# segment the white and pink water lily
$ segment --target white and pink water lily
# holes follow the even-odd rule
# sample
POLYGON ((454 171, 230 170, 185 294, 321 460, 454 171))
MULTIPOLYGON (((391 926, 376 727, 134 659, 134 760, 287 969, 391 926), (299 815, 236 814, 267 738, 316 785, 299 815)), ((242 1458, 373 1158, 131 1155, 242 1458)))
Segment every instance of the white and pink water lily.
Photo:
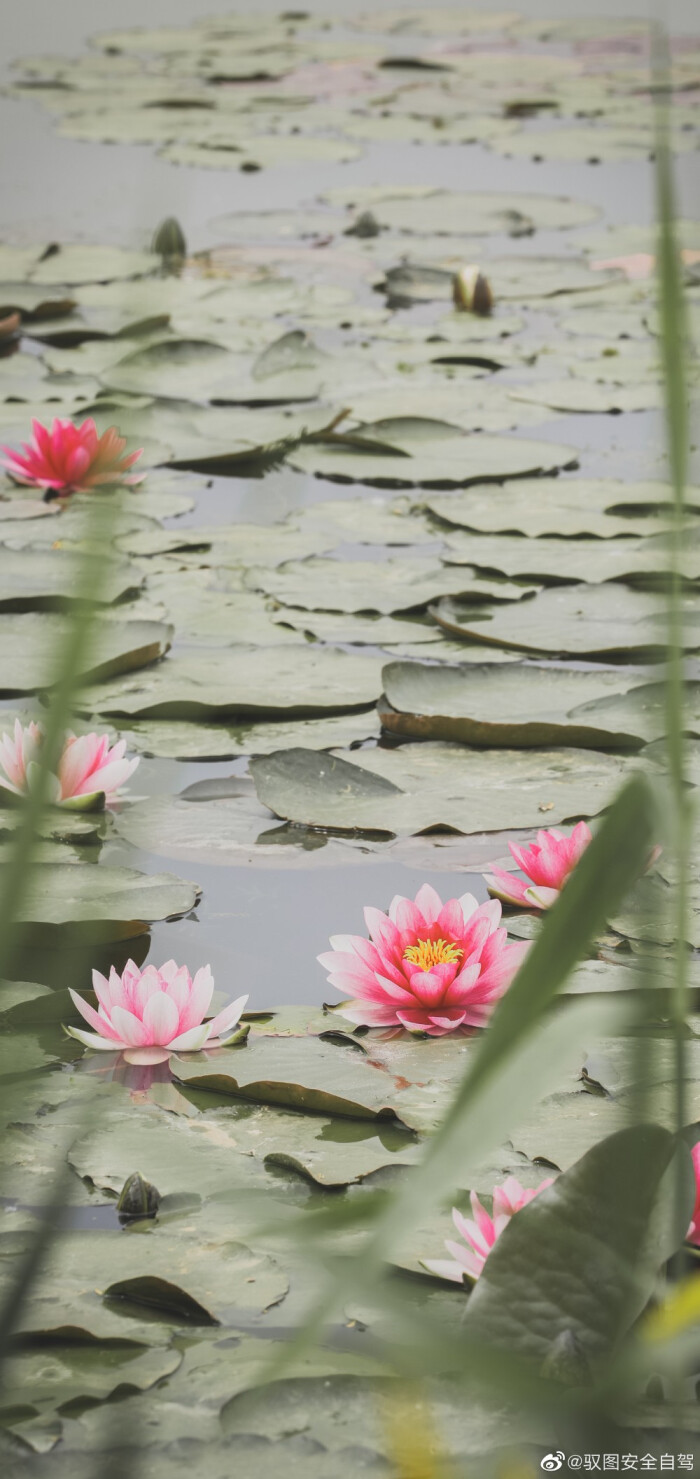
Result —
MULTIPOLYGON (((81 736, 67 734, 64 740, 56 772, 49 777, 48 798, 50 803, 77 809, 91 809, 105 801, 112 802, 139 764, 139 757, 126 758, 126 741, 122 740, 111 746, 109 735, 92 732, 81 736)), ((13 734, 4 733, 0 739, 0 788, 15 795, 25 795, 40 776, 40 753, 44 738, 42 726, 32 722, 25 727, 16 718, 13 734)))
POLYGON ((98 1002, 97 1011, 75 991, 69 991, 74 1004, 94 1032, 67 1026, 66 1032, 87 1047, 101 1051, 123 1051, 125 1060, 131 1064, 150 1065, 165 1062, 172 1053, 196 1052, 202 1049, 220 1047, 235 1030, 248 999, 247 994, 238 998, 205 1022, 214 990, 214 980, 209 965, 200 968, 192 979, 188 968, 170 960, 159 968, 149 965, 142 971, 129 959, 121 975, 112 967, 108 979, 95 969, 91 975, 98 1002))
POLYGON ((452 1256, 449 1260, 420 1259, 428 1271, 453 1282, 463 1283, 465 1274, 472 1282, 477 1280, 493 1247, 512 1217, 541 1193, 553 1184, 553 1178, 544 1179, 535 1189, 524 1189, 516 1177, 508 1177, 504 1183, 494 1188, 492 1215, 487 1212, 476 1193, 471 1192, 472 1219, 467 1218, 455 1207, 452 1213, 453 1223, 463 1242, 446 1240, 445 1247, 452 1256))
POLYGON ((508 943, 506 930, 500 926, 501 906, 497 900, 479 904, 470 893, 443 903, 434 888, 426 882, 413 900, 396 895, 387 914, 374 907, 365 908, 365 920, 370 938, 352 935, 331 936, 332 950, 317 957, 329 974, 329 983, 350 998, 339 1005, 339 1014, 358 1024, 381 1028, 397 1027, 438 1037, 465 1027, 484 1027, 500 998, 509 987, 529 947, 529 942, 508 943))
POLYGON ((569 835, 558 829, 540 830, 535 843, 525 847, 509 841, 508 846, 512 856, 526 878, 520 879, 497 867, 485 878, 489 893, 506 903, 527 908, 547 909, 555 903, 561 891, 592 839, 591 831, 585 822, 580 821, 569 835))

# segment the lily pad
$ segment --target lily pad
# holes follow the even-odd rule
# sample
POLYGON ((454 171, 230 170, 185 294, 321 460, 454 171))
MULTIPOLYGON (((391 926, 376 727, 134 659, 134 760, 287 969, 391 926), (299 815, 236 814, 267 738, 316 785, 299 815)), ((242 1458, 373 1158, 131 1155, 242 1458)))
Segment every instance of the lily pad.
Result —
POLYGON ((317 719, 233 726, 229 724, 158 719, 127 722, 120 725, 120 736, 127 740, 127 750, 164 758, 214 760, 224 760, 240 755, 269 753, 283 746, 302 745, 308 748, 329 749, 339 746, 348 746, 379 737, 380 725, 374 710, 357 714, 349 714, 317 719))
MULTIPOLYGON (((66 618, 39 612, 0 615, 0 691, 7 693, 24 693, 52 686, 56 679, 58 654, 69 628, 66 618)), ((80 677, 89 678, 105 677, 131 671, 154 662, 169 649, 173 629, 162 624, 134 622, 124 623, 93 621, 87 651, 80 668, 80 677)))
POLYGON ((40 1339, 12 1355, 3 1399, 9 1407, 27 1404, 38 1414, 66 1411, 106 1401, 117 1393, 125 1395, 131 1391, 145 1391, 175 1372, 183 1359, 181 1353, 175 1349, 155 1348, 134 1341, 113 1339, 99 1340, 93 1337, 71 1342, 48 1341, 43 1346, 40 1339))
POLYGON ((330 1115, 376 1123, 397 1122, 413 1130, 433 1128, 476 1047, 476 1039, 453 1039, 439 1045, 448 1050, 439 1055, 431 1042, 415 1041, 406 1033, 402 1042, 371 1042, 371 1052, 356 1039, 357 1046, 332 1043, 315 1036, 274 1038, 267 1035, 249 1039, 249 1046, 240 1056, 221 1051, 207 1055, 207 1061, 173 1059, 173 1071, 178 1081, 189 1088, 205 1090, 227 1097, 286 1107, 312 1115, 330 1115))
POLYGON ((360 482, 381 487, 458 487, 489 480, 498 481, 552 472, 577 465, 578 453, 575 448, 514 437, 493 437, 486 434, 468 437, 451 430, 453 435, 443 435, 431 441, 421 435, 411 438, 405 434, 400 443, 394 438, 392 446, 379 444, 376 452, 344 444, 340 435, 333 441, 304 445, 288 454, 290 464, 300 470, 338 482, 360 482))
MULTIPOLYGON (((265 1173, 271 1168, 283 1169, 313 1184, 333 1190, 359 1182, 387 1165, 414 1163, 420 1151, 415 1137, 386 1124, 361 1130, 332 1120, 286 1112, 269 1104, 253 1108, 239 1100, 214 1109, 210 1100, 208 1110, 190 1117, 168 1114, 149 1105, 136 1114, 132 1105, 115 1106, 101 1122, 98 1130, 70 1150, 70 1160, 77 1173, 105 1191, 120 1192, 131 1167, 138 1165, 144 1178, 157 1182, 163 1195, 194 1191, 203 1196, 218 1194, 224 1186, 251 1184, 267 1187, 274 1195, 274 1183, 265 1173)), ((229 1214, 229 1234, 245 1236, 245 1227, 255 1216, 242 1207, 239 1221, 233 1208, 229 1214)))
POLYGON ((514 400, 522 400, 559 411, 574 414, 595 414, 633 412, 656 409, 662 405, 662 391, 659 385, 651 382, 629 385, 601 384, 581 379, 563 377, 555 382, 535 382, 525 387, 513 387, 509 393, 514 400))
POLYGON ((280 817, 313 826, 406 835, 434 829, 468 833, 540 825, 546 813, 547 824, 597 813, 609 804, 625 770, 620 758, 583 750, 472 750, 452 743, 408 744, 395 751, 376 749, 353 753, 352 763, 341 755, 327 756, 297 748, 250 761, 258 798, 280 817))
POLYGON ((519 236, 531 234, 536 230, 565 229, 589 224, 599 213, 589 205, 559 197, 478 192, 452 192, 429 187, 375 187, 343 187, 327 191, 324 197, 333 203, 370 208, 382 227, 404 232, 428 235, 480 236, 494 233, 519 236))
MULTIPOLYGON (((564 743, 593 748, 634 748, 655 737, 666 728, 662 685, 640 685, 632 675, 623 677, 614 670, 589 671, 527 665, 520 663, 490 665, 473 663, 454 666, 398 662, 388 664, 383 672, 386 701, 380 701, 380 717, 384 728, 398 735, 424 739, 458 741, 473 745, 539 746, 564 743)), ((698 716, 692 721, 700 733, 700 688, 697 684, 698 716)))
POLYGON ((51 243, 45 246, 25 247, 0 246, 0 276, 4 281, 23 280, 39 285, 95 283, 132 278, 155 272, 160 267, 160 259, 150 253, 130 250, 116 246, 51 243))
MULTIPOLYGON (((48 609, 65 607, 81 597, 76 585, 74 560, 66 552, 24 549, 20 551, 0 547, 0 610, 48 609)), ((100 604, 112 603, 137 590, 143 585, 144 576, 134 567, 124 562, 110 561, 96 596, 100 604)))
POLYGON ((250 589, 261 590, 288 606, 310 610, 355 612, 374 611, 385 615, 424 607, 432 600, 450 591, 477 602, 489 599, 518 600, 526 593, 526 587, 475 576, 449 569, 437 559, 417 559, 405 556, 380 562, 342 561, 312 557, 302 562, 289 561, 275 569, 250 569, 244 579, 250 589))
MULTIPOLYGON (((613 540, 557 538, 535 539, 504 535, 483 536, 456 530, 443 535, 447 547, 446 562, 470 565, 480 571, 495 571, 507 577, 557 583, 585 581, 597 584, 607 580, 650 583, 667 579, 669 557, 668 540, 661 535, 643 539, 619 537, 613 540)), ((695 581, 700 578, 700 547, 689 537, 684 543, 680 558, 680 571, 685 580, 695 581)))
MULTIPOLYGON (((520 603, 518 607, 494 606, 487 611, 460 604, 447 597, 431 610, 442 628, 454 636, 464 633, 468 640, 549 656, 568 655, 611 660, 624 655, 627 661, 644 661, 653 657, 661 659, 666 649, 666 616, 660 601, 645 593, 609 582, 600 586, 578 585, 554 587, 520 603), (515 620, 511 614, 515 608, 518 614, 515 620)), ((690 652, 700 648, 700 634, 695 601, 687 596, 683 601, 685 622, 685 646, 690 652)))
POLYGON ((381 691, 381 659, 350 656, 342 652, 293 646, 260 648, 242 646, 184 651, 138 675, 107 684, 93 685, 81 697, 81 709, 112 715, 192 719, 233 716, 250 719, 319 717, 372 706, 381 691))
POLYGON ((169 874, 144 874, 134 869, 120 867, 69 865, 57 867, 39 863, 34 869, 27 892, 18 914, 20 921, 38 926, 96 925, 112 938, 128 938, 142 932, 148 922, 182 916, 194 908, 200 893, 197 885, 185 882, 169 874))
MULTIPOLYGON (((593 535, 606 538, 653 533, 670 520, 671 489, 661 482, 629 483, 607 480, 557 478, 546 482, 526 480, 509 485, 506 494, 487 486, 448 496, 432 496, 425 501, 428 509, 446 523, 463 526, 488 535, 504 532, 515 532, 532 537, 593 535)), ((700 513, 700 488, 687 489, 687 513, 700 513)))
MULTIPOLYGON (((287 1294, 287 1280, 279 1266, 270 1258, 231 1240, 187 1237, 173 1230, 141 1223, 126 1232, 117 1228, 98 1234, 73 1231, 70 1236, 55 1240, 44 1260, 31 1306, 32 1323, 43 1319, 45 1329, 52 1326, 51 1304, 56 1304, 55 1289, 61 1288, 63 1310, 67 1295, 75 1313, 71 1325, 91 1330, 90 1307, 99 1306, 98 1295, 113 1314, 165 1321, 177 1326, 204 1327, 218 1324, 236 1309, 259 1312, 287 1294)), ((61 1325, 68 1324, 62 1311, 61 1325)))

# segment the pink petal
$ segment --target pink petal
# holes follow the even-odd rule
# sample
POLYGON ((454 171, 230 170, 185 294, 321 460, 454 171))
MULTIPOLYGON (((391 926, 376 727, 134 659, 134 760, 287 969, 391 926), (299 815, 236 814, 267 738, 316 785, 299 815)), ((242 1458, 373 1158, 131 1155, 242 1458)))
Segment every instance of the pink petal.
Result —
POLYGON ((149 1045, 147 1031, 142 1021, 130 1011, 122 1006, 116 1005, 111 1008, 111 1019, 114 1026, 126 1044, 133 1047, 149 1045))
POLYGON ((69 992, 74 1005, 84 1018, 96 1031, 101 1036, 109 1039, 113 1042, 119 1040, 119 1035, 108 1020, 99 1015, 90 1005, 70 987, 69 992))
POLYGON ((189 1000, 180 1015, 179 1029, 181 1033, 186 1031, 190 1028, 200 1025, 209 1008, 214 989, 214 980, 208 965, 199 969, 193 980, 189 1000))
POLYGON ((248 994, 240 997, 221 1010, 218 1014, 207 1023, 208 1030, 210 1037, 223 1035, 235 1027, 249 999, 248 994))
POLYGON ((126 1043, 120 1040, 114 1041, 100 1035, 87 1032, 66 1024, 64 1029, 67 1034, 87 1047, 95 1050, 116 1052, 125 1047, 126 1043))
POLYGON ((150 996, 145 1005, 143 1013, 143 1024, 148 1035, 146 1039, 147 1045, 167 1046, 177 1034, 180 1014, 174 1001, 160 989, 156 994, 150 996))
POLYGON ((416 895, 415 904, 429 925, 434 923, 438 918, 442 910, 442 901, 436 891, 431 885, 426 883, 421 887, 416 895))

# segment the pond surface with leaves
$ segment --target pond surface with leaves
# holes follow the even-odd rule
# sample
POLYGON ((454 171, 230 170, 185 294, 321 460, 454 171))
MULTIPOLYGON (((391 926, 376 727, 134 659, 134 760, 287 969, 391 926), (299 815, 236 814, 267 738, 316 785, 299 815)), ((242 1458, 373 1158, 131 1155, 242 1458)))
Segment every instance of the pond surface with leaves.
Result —
MULTIPOLYGON (((313 1277, 300 1259, 259 1236, 260 1221, 284 1223, 306 1205, 356 1197, 409 1174, 479 1042, 472 1034, 428 1041, 395 1031, 359 1034, 323 1000, 332 991, 315 959, 331 933, 361 929, 361 909, 432 882, 445 898, 470 890, 483 901, 492 864, 513 868, 506 840, 600 816, 627 775, 664 766, 664 576, 670 505, 662 452, 657 313, 648 207, 655 139, 646 27, 429 9, 345 18, 239 16, 100 35, 78 55, 24 57, 7 90, 16 108, 45 109, 76 164, 106 172, 127 146, 168 180, 187 236, 187 182, 192 181, 195 251, 176 263, 151 250, 151 228, 72 233, 64 220, 53 241, 15 237, 0 244, 0 439, 17 448, 36 420, 93 418, 143 449, 144 483, 108 495, 117 521, 75 711, 75 729, 108 731, 142 759, 127 796, 105 813, 51 812, 29 900, 26 979, 2 985, 0 1075, 11 1089, 2 1138, 3 1250, 11 1263, 68 1143, 72 1221, 41 1267, 0 1416, 7 1451, 26 1473, 87 1474, 111 1426, 148 1447, 148 1476, 197 1472, 261 1479, 280 1466, 311 1479, 391 1472, 377 1392, 385 1376, 370 1310, 352 1310, 267 1398, 249 1395, 262 1361, 298 1327, 313 1277), (66 988, 89 991, 89 966, 128 958, 212 963, 219 1002, 249 992, 248 1035, 236 1044, 141 1070, 104 1055, 97 1066, 60 1028, 80 1021, 66 988), (119 1228, 115 1197, 136 1169, 163 1195, 157 1219, 119 1228), (471 263, 489 278, 495 306, 485 318, 453 306, 453 274, 471 263), (204 229, 200 200, 229 206, 204 229), (84 1128, 96 1095, 97 1129, 84 1128)), ((74 552, 91 540, 90 493, 48 503, 5 477, 0 483, 0 695, 2 728, 37 717, 53 683, 56 647, 75 612, 74 552)), ((499 1150, 470 1156, 460 1186, 486 1196, 509 1173, 532 1189, 628 1123, 636 1086, 611 1012, 603 1037, 587 1038, 499 1150)), ((673 1062, 662 1019, 670 981, 662 903, 674 881, 662 857, 568 983, 567 997, 624 1000, 643 947, 656 953, 658 1117, 671 1116, 673 1062)), ((450 1232, 447 1207, 394 1252, 406 1299, 459 1322, 465 1295, 427 1272, 450 1232)), ((700 758, 699 485, 690 487, 683 571, 690 763, 696 781, 700 758)), ((683 180, 698 180, 700 41, 673 49, 672 137, 683 180)), ((475 1462, 508 1435, 502 1414, 482 1410, 466 1423, 436 1383, 435 1410, 448 1447, 475 1462)), ((700 328, 700 223, 679 221, 692 334, 700 328)), ((18 810, 0 809, 0 853, 7 868, 18 810)), ((700 949, 700 876, 693 881, 689 945, 700 949)), ((692 1040, 690 1111, 700 1119, 700 1062, 692 1040)), ((538 932, 534 913, 506 917, 514 939, 538 932)))

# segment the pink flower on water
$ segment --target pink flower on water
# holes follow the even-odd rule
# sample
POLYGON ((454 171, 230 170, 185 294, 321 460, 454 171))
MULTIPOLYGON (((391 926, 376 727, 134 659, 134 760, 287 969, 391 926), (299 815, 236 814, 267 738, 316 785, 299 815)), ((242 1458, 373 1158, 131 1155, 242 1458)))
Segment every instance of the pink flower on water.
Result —
POLYGON ((509 849, 518 866, 527 876, 526 882, 497 867, 486 879, 490 893, 505 902, 525 907, 548 908, 555 902, 562 888, 592 837, 589 827, 582 821, 575 826, 570 836, 556 829, 538 831, 537 842, 525 848, 509 841, 509 849))
POLYGON ((696 1197, 693 1215, 687 1235, 685 1240, 700 1247, 700 1142, 692 1147, 691 1152, 695 1174, 696 1192, 696 1197))
MULTIPOLYGON (((131 777, 139 762, 139 756, 129 760, 125 757, 126 741, 122 740, 111 748, 108 734, 91 733, 77 737, 69 733, 65 739, 56 774, 50 777, 48 800, 54 804, 83 808, 95 806, 102 795, 108 801, 114 800, 119 789, 131 777)), ((18 718, 15 722, 13 737, 5 732, 0 741, 0 787, 15 794, 25 794, 39 776, 39 752, 44 737, 42 727, 33 722, 23 728, 18 718)))
POLYGON ((508 944, 506 929, 498 929, 502 907, 495 901, 479 905, 470 893, 444 904, 434 889, 425 883, 413 901, 397 895, 386 914, 375 908, 365 908, 365 920, 371 939, 349 935, 331 937, 332 950, 317 957, 328 972, 330 984, 353 997, 339 1008, 342 1015, 359 1024, 379 1027, 397 1025, 439 1037, 463 1025, 482 1026, 513 979, 529 943, 508 944))
POLYGON ((108 980, 95 969, 92 974, 93 986, 99 1003, 97 1012, 72 989, 70 993, 75 1006, 95 1032, 69 1027, 65 1031, 88 1047, 104 1051, 124 1051, 125 1060, 132 1064, 149 1065, 166 1061, 172 1052, 189 1052, 218 1047, 234 1030, 248 999, 247 995, 238 998, 207 1022, 203 1020, 209 1008, 215 983, 209 966, 199 968, 193 980, 186 967, 179 967, 172 959, 158 969, 151 965, 142 971, 129 959, 121 977, 113 967, 108 980))
POLYGON ((112 426, 99 437, 94 421, 88 418, 79 426, 68 420, 55 419, 50 430, 35 419, 32 424, 33 442, 23 444, 23 454, 4 446, 0 449, 8 455, 0 460, 14 480, 25 485, 44 488, 50 497, 88 490, 98 486, 119 483, 135 484, 142 480, 141 476, 128 473, 131 467, 142 454, 142 448, 124 457, 126 442, 112 426))
POLYGON ((488 1214, 475 1192, 471 1193, 473 1220, 466 1218, 455 1208, 452 1213, 453 1222, 465 1245, 447 1239, 444 1246, 453 1257, 449 1260, 420 1260, 424 1267, 440 1277, 462 1284, 464 1274, 474 1281, 480 1276, 489 1253, 511 1218, 543 1191, 553 1184, 553 1178, 546 1179, 534 1190, 524 1189, 515 1177, 509 1177, 502 1185, 493 1189, 493 1215, 488 1214))

